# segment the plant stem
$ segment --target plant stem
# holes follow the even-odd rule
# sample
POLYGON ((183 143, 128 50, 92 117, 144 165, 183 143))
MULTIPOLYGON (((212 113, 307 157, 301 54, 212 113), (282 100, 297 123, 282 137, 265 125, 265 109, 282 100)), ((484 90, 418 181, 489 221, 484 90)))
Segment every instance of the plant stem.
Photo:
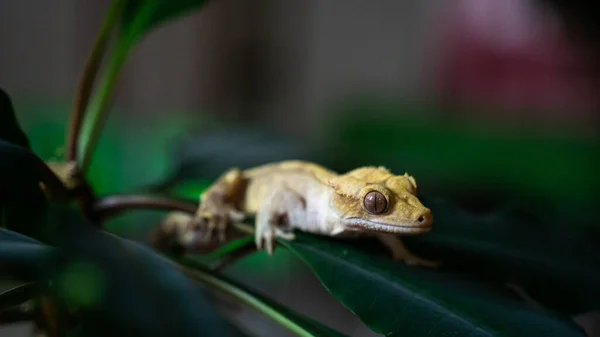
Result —
POLYGON ((93 84, 101 64, 105 49, 109 39, 110 34, 119 16, 124 1, 116 0, 112 2, 108 11, 106 19, 94 44, 83 71, 76 94, 66 141, 67 145, 66 160, 71 161, 76 160, 77 152, 77 146, 79 139, 81 124, 88 104, 89 98, 93 88, 93 84))
POLYGON ((93 98, 89 105, 89 109, 84 117, 83 124, 81 128, 81 137, 78 146, 78 154, 77 161, 79 165, 80 171, 84 176, 90 164, 92 156, 99 139, 100 133, 103 128, 106 118, 108 107, 118 75, 128 55, 129 47, 127 40, 123 38, 119 38, 112 54, 108 62, 106 71, 99 85, 98 93, 93 98))
MULTIPOLYGON (((193 215, 196 211, 197 206, 189 202, 156 195, 115 195, 102 198, 93 203, 89 212, 90 218, 99 223, 106 220, 110 217, 115 216, 122 212, 135 209, 145 209, 169 211, 180 211, 193 215)), ((254 241, 252 237, 248 237, 248 228, 239 227, 244 225, 235 224, 230 228, 238 230, 228 230, 227 235, 227 240, 224 242, 215 242, 204 247, 210 251, 209 255, 214 259, 218 259, 214 266, 215 269, 222 269, 234 262, 256 251, 253 243, 254 241), (214 249, 213 246, 218 248, 214 249)), ((164 234, 160 233, 160 228, 157 228, 154 235, 159 241, 164 234)), ((155 243, 151 245, 156 249, 155 243)), ((253 228, 249 226, 251 230, 253 233, 253 228)))
MULTIPOLYGON (((83 177, 90 165, 93 153, 99 140, 100 133, 106 120, 107 110, 113 88, 119 73, 131 49, 139 37, 138 35, 141 29, 147 24, 155 8, 150 1, 150 5, 144 6, 136 15, 132 22, 122 26, 112 53, 107 65, 107 69, 99 86, 99 93, 94 96, 84 119, 82 129, 82 139, 78 144, 78 155, 77 160, 83 177)), ((126 6, 128 2, 121 0, 126 6)), ((125 6, 121 7, 125 10, 125 6)))
POLYGON ((171 211, 179 211, 191 214, 196 212, 197 206, 192 203, 162 196, 144 195, 114 195, 99 199, 91 208, 92 214, 103 220, 107 218, 128 210, 137 209, 147 209, 171 211))

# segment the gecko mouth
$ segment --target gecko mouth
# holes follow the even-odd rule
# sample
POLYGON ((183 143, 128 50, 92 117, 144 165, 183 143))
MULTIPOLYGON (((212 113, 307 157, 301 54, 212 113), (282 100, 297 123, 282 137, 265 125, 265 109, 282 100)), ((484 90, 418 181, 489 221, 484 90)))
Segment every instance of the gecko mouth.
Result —
POLYGON ((402 234, 418 234, 427 232, 432 229, 432 225, 415 225, 410 223, 394 225, 357 218, 349 218, 351 219, 346 219, 348 228, 356 230, 365 230, 371 232, 384 232, 402 234))

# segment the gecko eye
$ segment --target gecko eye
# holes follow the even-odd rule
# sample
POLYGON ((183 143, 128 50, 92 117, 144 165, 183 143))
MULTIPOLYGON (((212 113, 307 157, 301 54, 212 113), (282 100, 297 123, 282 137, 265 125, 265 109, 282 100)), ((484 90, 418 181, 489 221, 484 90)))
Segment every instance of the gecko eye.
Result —
POLYGON ((372 191, 365 195, 364 202, 364 206, 367 211, 372 214, 380 214, 387 210, 388 203, 385 197, 382 193, 376 191, 372 191))

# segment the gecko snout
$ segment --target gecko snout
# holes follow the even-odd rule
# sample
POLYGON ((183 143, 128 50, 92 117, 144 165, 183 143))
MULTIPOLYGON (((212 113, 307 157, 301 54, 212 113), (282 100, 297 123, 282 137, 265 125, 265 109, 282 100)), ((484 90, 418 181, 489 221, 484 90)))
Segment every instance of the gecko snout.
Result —
POLYGON ((426 227, 428 227, 432 225, 433 221, 433 217, 430 209, 426 208, 423 211, 419 212, 416 216, 416 220, 419 226, 426 227))

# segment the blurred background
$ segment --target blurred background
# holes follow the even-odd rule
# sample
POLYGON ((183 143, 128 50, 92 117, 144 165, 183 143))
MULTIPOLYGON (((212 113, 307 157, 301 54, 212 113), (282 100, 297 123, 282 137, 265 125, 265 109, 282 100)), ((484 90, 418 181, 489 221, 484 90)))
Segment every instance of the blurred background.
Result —
MULTIPOLYGON (((406 171, 415 176, 423 193, 448 196, 473 210, 484 212, 500 204, 514 206, 550 222, 587 227, 595 236, 600 232, 596 224, 599 186, 597 152, 600 100, 600 43, 595 12, 576 1, 540 0, 458 0, 362 1, 220 0, 155 30, 137 45, 121 75, 110 118, 92 165, 91 180, 99 193, 129 192, 157 184, 164 190, 195 199, 205 185, 230 166, 246 167, 283 159, 311 159, 341 172, 362 165, 384 165, 398 173, 406 171)), ((64 141, 64 134, 79 77, 110 0, 68 1, 3 0, 0 4, 0 85, 12 96, 18 116, 39 155, 46 160, 56 156, 64 141)), ((229 273, 243 277, 244 282, 306 314, 354 337, 375 335, 330 296, 303 265, 280 249, 272 260, 259 253, 233 266, 229 273)), ((154 212, 138 212, 113 220, 108 228, 124 235, 143 238, 163 214, 154 212)), ((261 335, 287 336, 267 320, 244 309, 229 305, 221 308, 261 335)), ((588 332, 598 331, 598 324, 586 316, 588 332)))

